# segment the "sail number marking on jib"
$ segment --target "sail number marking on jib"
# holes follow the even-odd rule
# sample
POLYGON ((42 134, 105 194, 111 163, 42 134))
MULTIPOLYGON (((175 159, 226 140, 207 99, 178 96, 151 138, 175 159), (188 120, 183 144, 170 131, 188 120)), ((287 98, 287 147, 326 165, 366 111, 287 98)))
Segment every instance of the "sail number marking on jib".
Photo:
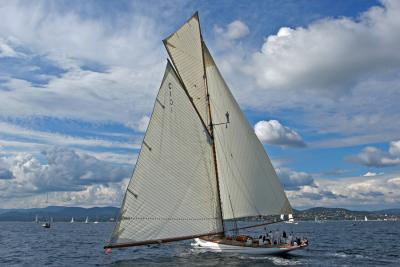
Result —
POLYGON ((172 106, 173 106, 172 91, 172 84, 171 81, 168 85, 169 91, 169 100, 171 111, 171 112, 173 111, 172 106))

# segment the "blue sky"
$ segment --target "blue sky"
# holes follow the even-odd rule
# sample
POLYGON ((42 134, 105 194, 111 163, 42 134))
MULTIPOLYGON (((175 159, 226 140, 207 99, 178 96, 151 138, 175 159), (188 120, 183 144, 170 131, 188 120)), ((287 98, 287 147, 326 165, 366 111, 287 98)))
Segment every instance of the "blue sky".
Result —
POLYGON ((161 42, 198 9, 204 38, 226 80, 259 138, 264 144, 293 206, 299 208, 318 206, 343 207, 355 209, 374 209, 399 207, 400 197, 400 59, 398 51, 400 44, 400 5, 398 1, 182 1, 165 1, 0 1, 0 147, 0 208, 43 206, 46 192, 50 194, 51 204, 88 206, 119 205, 137 157, 166 61, 167 55, 161 42))

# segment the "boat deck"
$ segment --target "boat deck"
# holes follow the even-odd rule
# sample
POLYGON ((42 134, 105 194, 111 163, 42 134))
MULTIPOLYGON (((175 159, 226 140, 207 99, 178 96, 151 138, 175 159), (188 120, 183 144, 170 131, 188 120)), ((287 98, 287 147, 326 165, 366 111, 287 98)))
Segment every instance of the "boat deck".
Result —
POLYGON ((266 248, 284 248, 289 249, 295 247, 306 247, 307 245, 308 244, 304 243, 297 245, 293 245, 285 243, 283 243, 276 245, 266 244, 260 245, 258 239, 256 239, 246 236, 239 236, 235 239, 229 237, 213 236, 203 236, 199 238, 205 241, 207 241, 212 242, 223 245, 241 246, 245 247, 266 248), (253 241, 249 244, 245 241, 249 238, 253 241))

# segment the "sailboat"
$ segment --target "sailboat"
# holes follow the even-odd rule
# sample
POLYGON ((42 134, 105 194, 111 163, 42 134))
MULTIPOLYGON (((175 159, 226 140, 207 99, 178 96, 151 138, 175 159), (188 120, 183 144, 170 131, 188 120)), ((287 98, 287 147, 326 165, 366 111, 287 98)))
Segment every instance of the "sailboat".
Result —
POLYGON ((127 187, 120 211, 110 241, 104 247, 107 253, 113 248, 118 248, 151 244, 157 244, 182 240, 194 239, 193 247, 220 252, 234 252, 254 254, 277 254, 308 246, 306 240, 279 245, 263 244, 249 236, 240 235, 240 229, 264 226, 272 222, 255 223, 245 227, 239 227, 238 221, 243 218, 249 218, 292 213, 292 209, 269 158, 260 142, 245 117, 218 69, 202 37, 198 15, 196 12, 183 26, 163 41, 170 58, 167 63, 159 91, 156 97, 150 121, 144 137, 133 175, 127 187), (232 230, 226 225, 233 223, 232 230))
POLYGON ((74 223, 74 218, 72 216, 70 223, 74 223))
POLYGON ((298 224, 298 222, 294 221, 293 215, 291 214, 289 214, 288 217, 288 221, 285 221, 285 223, 296 224, 298 224))
POLYGON ((86 224, 90 223, 89 222, 88 216, 87 218, 86 216, 85 223, 86 224))
POLYGON ((325 221, 318 219, 318 216, 315 216, 314 221, 316 223, 322 223, 325 221))
POLYGON ((368 219, 366 215, 364 218, 364 221, 368 221, 368 219))
MULTIPOLYGON (((50 228, 51 227, 51 223, 49 222, 47 218, 46 217, 44 224, 43 222, 42 227, 46 228, 50 228)), ((48 193, 46 193, 46 207, 48 204, 48 193)))
POLYGON ((38 223, 39 222, 38 215, 36 215, 35 218, 35 223, 38 223))

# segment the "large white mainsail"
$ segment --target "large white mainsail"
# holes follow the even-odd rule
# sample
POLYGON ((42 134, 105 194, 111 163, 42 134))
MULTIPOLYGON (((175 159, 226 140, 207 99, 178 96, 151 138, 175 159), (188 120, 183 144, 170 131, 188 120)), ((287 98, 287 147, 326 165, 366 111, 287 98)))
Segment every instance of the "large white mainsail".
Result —
POLYGON ((172 239, 183 239, 203 235, 219 233, 222 231, 222 221, 219 204, 214 165, 212 159, 212 149, 211 140, 206 127, 201 120, 170 63, 168 63, 143 143, 136 165, 134 173, 128 186, 122 206, 120 215, 112 235, 110 246, 114 247, 164 241, 172 239))
POLYGON ((173 63, 185 85, 188 92, 206 125, 208 125, 208 111, 207 96, 204 79, 205 79, 203 57, 202 50, 200 25, 197 13, 195 13, 187 22, 182 25, 179 29, 164 40, 164 44, 170 56, 173 63))
POLYGON ((288 214, 292 211, 290 204, 285 194, 274 169, 262 145, 244 116, 220 73, 204 42, 203 47, 208 90, 211 108, 212 119, 214 126, 214 136, 218 170, 218 174, 222 209, 224 219, 230 219, 250 216, 288 214), (230 123, 218 125, 216 124, 227 122, 228 119, 230 123))

